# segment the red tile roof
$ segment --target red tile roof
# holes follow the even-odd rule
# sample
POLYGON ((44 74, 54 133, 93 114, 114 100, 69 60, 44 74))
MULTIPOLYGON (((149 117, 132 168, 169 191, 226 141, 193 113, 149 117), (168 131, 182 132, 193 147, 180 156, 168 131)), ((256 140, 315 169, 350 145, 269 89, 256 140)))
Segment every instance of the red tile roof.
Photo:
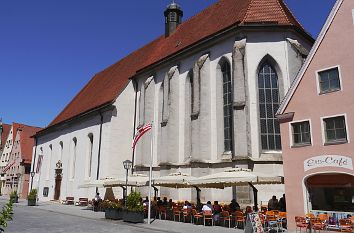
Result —
POLYGON ((19 128, 21 131, 16 132, 19 133, 20 133, 20 143, 21 153, 22 159, 24 163, 31 163, 32 159, 32 153, 33 147, 35 143, 35 139, 30 137, 32 136, 36 133, 42 129, 38 127, 29 126, 25 125, 20 125, 19 128))
POLYGON ((55 119, 50 123, 50 127, 89 111, 110 103, 116 99, 132 77, 140 70, 144 69, 206 38, 233 26, 240 25, 245 25, 248 23, 270 23, 278 25, 294 26, 303 31, 302 27, 297 21, 286 6, 281 0, 220 0, 190 19, 182 23, 173 34, 166 38, 162 36, 136 51, 94 76, 55 119))
POLYGON ((3 131, 1 137, 2 146, 1 144, 0 147, 0 148, 4 146, 2 145, 5 145, 7 138, 11 128, 11 125, 5 124, 1 125, 3 126, 3 131))

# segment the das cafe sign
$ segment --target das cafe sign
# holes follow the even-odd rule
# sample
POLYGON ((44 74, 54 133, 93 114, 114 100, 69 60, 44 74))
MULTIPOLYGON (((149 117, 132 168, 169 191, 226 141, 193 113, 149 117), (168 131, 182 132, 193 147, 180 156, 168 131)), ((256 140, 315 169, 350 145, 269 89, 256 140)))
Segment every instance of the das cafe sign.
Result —
POLYGON ((312 157, 310 158, 305 160, 304 163, 304 170, 307 171, 315 168, 326 167, 331 167, 344 168, 348 169, 353 170, 353 165, 352 158, 350 157, 338 155, 321 155, 319 156, 312 157))

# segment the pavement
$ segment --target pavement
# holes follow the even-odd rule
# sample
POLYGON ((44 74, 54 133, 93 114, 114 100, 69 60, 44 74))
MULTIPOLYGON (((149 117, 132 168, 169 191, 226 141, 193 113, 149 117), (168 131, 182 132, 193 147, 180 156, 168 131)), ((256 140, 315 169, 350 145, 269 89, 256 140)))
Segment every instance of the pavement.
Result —
MULTIPOLYGON (((124 222, 120 220, 108 220, 104 218, 104 212, 94 212, 83 207, 68 205, 63 205, 56 202, 40 202, 36 207, 29 207, 26 200, 19 200, 19 203, 14 203, 14 219, 9 224, 5 231, 6 232, 20 233, 24 232, 29 233, 45 233, 49 232, 58 233, 64 232, 67 233, 71 232, 75 233, 88 232, 86 233, 95 232, 109 233, 118 232, 126 233, 135 232, 167 232, 172 233, 189 232, 193 233, 194 232, 212 233, 216 232, 221 233, 225 233, 232 232, 241 233, 245 232, 241 229, 228 228, 217 226, 210 226, 194 225, 190 223, 184 223, 165 220, 155 220, 149 225, 145 223, 143 224, 132 224, 124 222)), ((4 197, 0 197, 0 205, 2 206, 9 198, 4 197)))

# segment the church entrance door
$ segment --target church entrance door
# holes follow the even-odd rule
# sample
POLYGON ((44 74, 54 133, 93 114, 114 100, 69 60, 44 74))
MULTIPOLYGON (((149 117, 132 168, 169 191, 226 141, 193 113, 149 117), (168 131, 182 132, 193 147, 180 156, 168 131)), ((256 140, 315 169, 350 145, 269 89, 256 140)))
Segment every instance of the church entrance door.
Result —
POLYGON ((54 198, 54 200, 59 200, 60 196, 61 186, 62 177, 61 174, 56 174, 55 183, 54 198))
POLYGON ((60 160, 59 160, 56 165, 55 174, 55 181, 54 196, 54 200, 59 200, 60 196, 61 187, 62 175, 62 164, 60 160))

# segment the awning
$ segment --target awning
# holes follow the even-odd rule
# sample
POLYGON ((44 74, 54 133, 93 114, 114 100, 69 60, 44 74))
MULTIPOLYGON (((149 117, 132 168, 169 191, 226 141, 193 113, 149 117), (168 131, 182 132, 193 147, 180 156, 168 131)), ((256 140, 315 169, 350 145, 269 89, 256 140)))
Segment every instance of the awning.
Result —
MULTIPOLYGON (((133 186, 137 187, 146 186, 148 182, 149 179, 148 176, 147 176, 143 174, 133 174, 132 176, 128 176, 128 181, 127 186, 133 186)), ((126 177, 120 177, 122 178, 117 178, 110 180, 109 180, 104 183, 104 187, 118 187, 125 186, 126 184, 126 177)))
POLYGON ((201 188, 223 188, 227 187, 245 185, 249 185, 249 183, 256 184, 281 184, 283 179, 279 176, 269 176, 269 175, 251 171, 250 169, 238 168, 232 168, 221 172, 209 175, 203 176, 194 180, 190 182, 190 185, 195 186, 201 188))
POLYGON ((175 188, 184 188, 193 187, 190 185, 191 181, 192 181, 196 179, 196 177, 193 177, 187 174, 181 173, 182 172, 178 172, 176 173, 172 173, 166 176, 164 176, 153 179, 153 185, 156 186, 166 187, 175 188))

